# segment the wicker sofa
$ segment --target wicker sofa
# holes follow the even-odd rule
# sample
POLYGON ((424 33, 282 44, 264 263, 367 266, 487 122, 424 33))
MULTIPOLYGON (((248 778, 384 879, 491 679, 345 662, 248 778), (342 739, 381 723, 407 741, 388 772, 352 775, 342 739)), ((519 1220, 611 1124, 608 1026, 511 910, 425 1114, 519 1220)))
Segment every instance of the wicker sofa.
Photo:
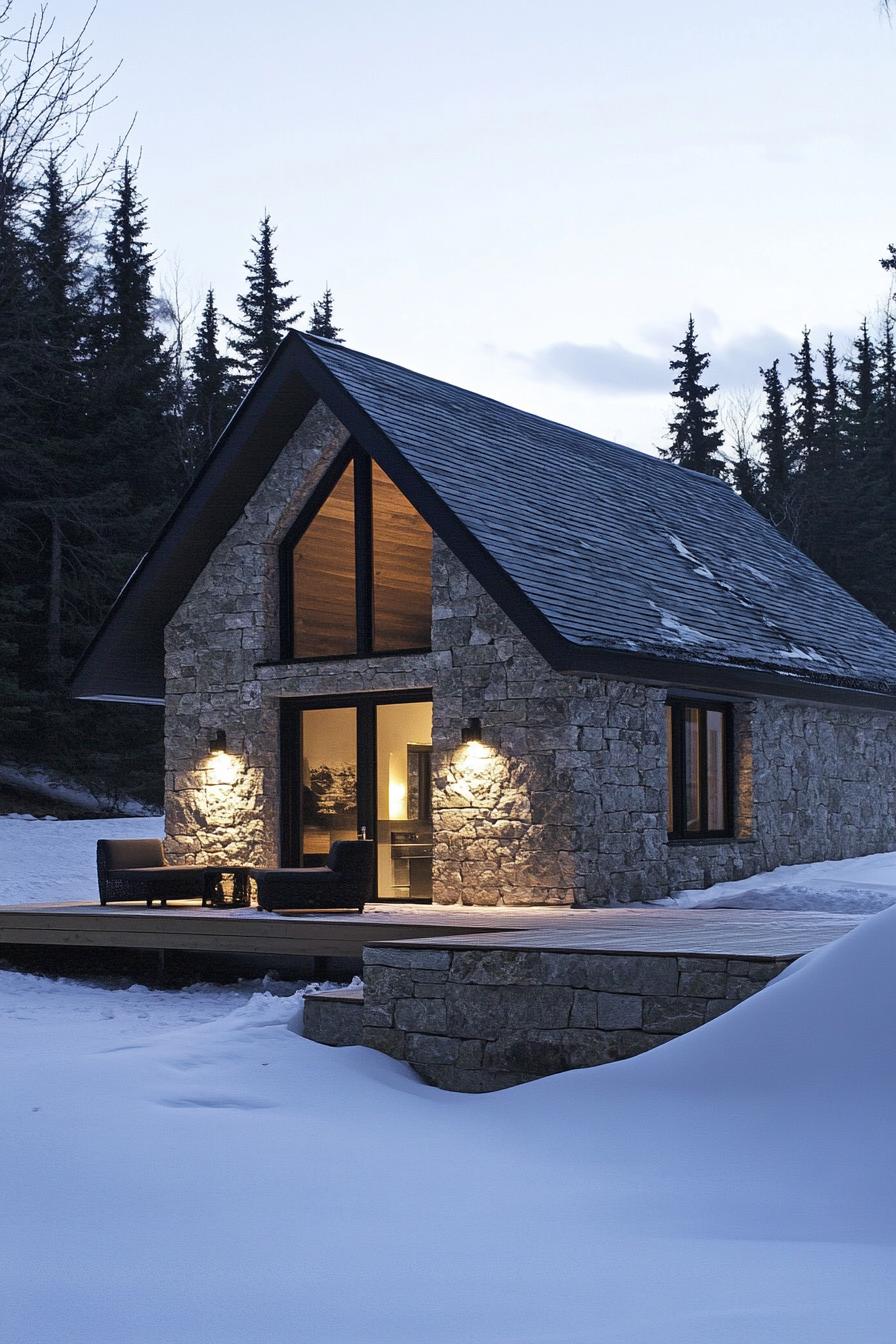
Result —
POLYGON ((337 841, 331 845, 326 865, 322 867, 268 869, 251 869, 249 874, 256 884, 258 907, 270 911, 301 909, 355 909, 362 912, 365 902, 372 899, 375 849, 373 840, 337 841))
POLYGON ((156 899, 164 906, 168 900, 200 899, 204 903, 209 895, 216 871, 197 866, 171 866, 166 861, 161 839, 121 839, 117 840, 98 840, 97 845, 97 869, 100 903, 141 901, 150 907, 156 899))

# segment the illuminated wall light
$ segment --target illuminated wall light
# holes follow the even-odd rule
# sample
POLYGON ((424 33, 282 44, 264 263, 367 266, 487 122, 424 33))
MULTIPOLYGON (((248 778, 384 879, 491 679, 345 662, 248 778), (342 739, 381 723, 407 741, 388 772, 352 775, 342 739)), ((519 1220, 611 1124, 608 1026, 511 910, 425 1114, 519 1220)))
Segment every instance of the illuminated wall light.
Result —
POLYGON ((210 755, 215 756, 226 753, 227 747, 226 732, 222 729, 218 729, 209 741, 208 747, 210 755))
POLYGON ((467 720, 462 731, 462 742, 466 744, 482 744, 482 726, 481 719, 477 716, 470 716, 467 720))

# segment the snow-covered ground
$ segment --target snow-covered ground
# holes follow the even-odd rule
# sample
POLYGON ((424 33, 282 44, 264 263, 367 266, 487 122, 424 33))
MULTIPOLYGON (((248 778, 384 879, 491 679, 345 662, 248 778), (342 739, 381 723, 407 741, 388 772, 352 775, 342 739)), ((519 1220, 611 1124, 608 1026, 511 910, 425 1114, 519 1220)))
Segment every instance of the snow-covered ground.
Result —
POLYGON ((896 1313, 896 1089, 892 1025, 896 1017, 896 909, 871 918, 714 1023, 638 1058, 483 1097, 440 1093, 421 1084, 407 1067, 369 1050, 320 1047, 297 1036, 300 999, 208 988, 181 993, 105 989, 0 972, 0 1208, 0 1339, 5 1344, 243 1344, 325 1340, 330 1344, 721 1344, 891 1344, 896 1313))
POLYGON ((75 901, 94 901, 98 899, 96 864, 96 841, 102 838, 160 837, 164 834, 162 817, 142 817, 121 819, 58 821, 5 816, 0 818, 0 904, 36 904, 75 901))
POLYGON ((746 879, 720 883, 704 890, 686 890, 656 904, 693 908, 721 907, 790 910, 810 910, 863 914, 879 912, 896 904, 896 853, 890 852, 853 859, 781 867, 746 879))
MULTIPOLYGON (((338 1344, 590 1344, 891 1344, 896 1313, 896 1088, 892 1024, 896 1017, 896 910, 887 910, 807 959, 758 995, 702 1029, 638 1058, 479 1098, 427 1089, 406 1066, 363 1048, 332 1050, 300 1038, 301 997, 273 995, 258 984, 172 992, 80 984, 0 971, 0 1344, 204 1344, 291 1343, 298 1337, 338 1344)), ((94 898, 93 844, 98 833, 152 834, 157 822, 40 823, 6 819, 0 825, 6 900, 94 898)), ((859 861, 863 886, 896 884, 891 858, 859 861)))

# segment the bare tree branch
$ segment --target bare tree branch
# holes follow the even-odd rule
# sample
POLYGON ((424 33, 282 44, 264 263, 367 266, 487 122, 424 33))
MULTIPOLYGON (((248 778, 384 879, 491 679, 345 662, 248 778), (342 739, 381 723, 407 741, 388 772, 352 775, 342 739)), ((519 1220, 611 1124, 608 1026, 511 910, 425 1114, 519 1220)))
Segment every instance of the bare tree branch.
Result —
POLYGON ((46 4, 41 4, 26 23, 14 25, 12 0, 0 0, 0 219, 14 206, 28 205, 50 162, 54 160, 67 186, 69 204, 81 208, 96 198, 102 191, 119 158, 134 121, 106 154, 84 144, 87 128, 94 115, 111 103, 110 86, 120 66, 106 76, 95 72, 88 31, 95 12, 95 4, 73 38, 57 37, 46 4))

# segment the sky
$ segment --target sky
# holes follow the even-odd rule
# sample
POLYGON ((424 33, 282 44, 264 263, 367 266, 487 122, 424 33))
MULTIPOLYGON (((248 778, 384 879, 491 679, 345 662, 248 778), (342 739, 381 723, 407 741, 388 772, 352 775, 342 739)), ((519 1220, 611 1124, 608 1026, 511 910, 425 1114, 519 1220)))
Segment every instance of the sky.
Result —
MULTIPOLYGON (((277 227, 278 263, 306 309, 328 284, 348 344, 647 451, 662 441, 670 413, 670 353, 693 311, 702 343, 713 355, 711 374, 729 393, 758 382, 758 366, 780 355, 786 369, 805 323, 819 346, 830 328, 845 347, 862 316, 878 314, 889 290, 878 260, 896 237, 896 160, 893 153, 896 35, 873 0, 753 0, 739 5, 709 0, 450 0, 258 0, 252 5, 226 0, 100 0, 92 26, 95 59, 102 70, 123 62, 114 84, 116 100, 95 122, 98 137, 109 141, 137 114, 129 146, 137 154, 161 282, 179 270, 183 289, 195 301, 213 284, 224 312, 233 312, 252 235, 266 209, 277 227)), ((85 0, 49 0, 61 28, 70 32, 88 11, 85 0)))

